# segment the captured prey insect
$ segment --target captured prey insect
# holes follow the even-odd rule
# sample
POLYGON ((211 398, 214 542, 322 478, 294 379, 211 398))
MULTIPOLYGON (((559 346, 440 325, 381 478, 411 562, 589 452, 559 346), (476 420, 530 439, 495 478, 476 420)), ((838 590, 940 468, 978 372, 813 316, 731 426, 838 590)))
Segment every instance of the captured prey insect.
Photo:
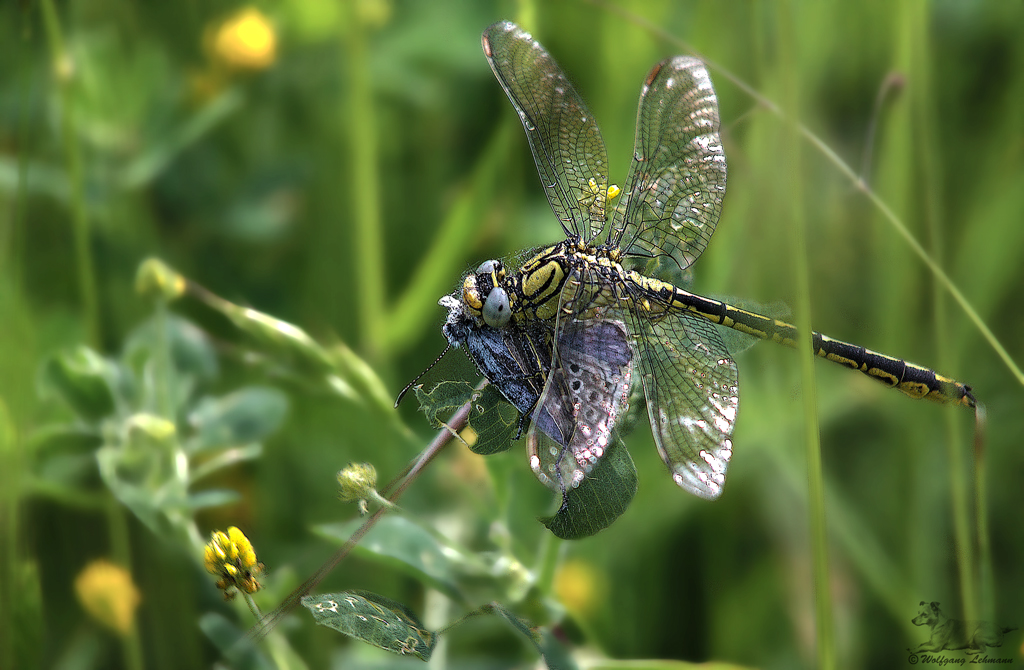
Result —
MULTIPOLYGON (((644 273, 650 263, 667 260, 681 270, 690 267, 707 247, 719 219, 726 183, 726 161, 720 136, 717 98, 703 63, 682 55, 657 63, 647 76, 640 94, 633 160, 622 190, 608 184, 606 148, 594 118, 561 69, 539 43, 512 22, 498 22, 484 31, 481 44, 489 64, 522 120, 547 199, 567 239, 537 251, 517 268, 489 259, 465 278, 461 290, 440 300, 449 313, 442 332, 452 345, 464 348, 483 374, 520 413, 519 433, 532 424, 527 437, 530 466, 540 481, 562 494, 581 483, 607 452, 634 384, 642 384, 655 443, 677 485, 708 500, 720 496, 733 449, 732 436, 738 405, 737 368, 718 329, 722 326, 795 347, 799 332, 790 324, 695 294, 644 273)), ((931 370, 813 332, 814 354, 861 372, 915 398, 976 407, 970 387, 931 370)))

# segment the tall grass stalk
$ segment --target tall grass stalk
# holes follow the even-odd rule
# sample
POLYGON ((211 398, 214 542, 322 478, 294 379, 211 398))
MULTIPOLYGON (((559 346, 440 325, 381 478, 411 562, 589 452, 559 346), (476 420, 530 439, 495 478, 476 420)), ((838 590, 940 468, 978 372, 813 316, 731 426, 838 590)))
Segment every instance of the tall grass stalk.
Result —
POLYGON ((367 34, 370 28, 362 19, 359 12, 359 3, 344 3, 349 7, 348 32, 345 38, 349 87, 347 92, 348 114, 344 122, 348 128, 349 154, 352 181, 349 192, 352 202, 352 223, 355 233, 352 259, 355 270, 355 285, 360 343, 364 351, 373 355, 378 349, 383 327, 384 309, 384 274, 383 270, 380 195, 380 164, 372 87, 370 79, 367 34))
POLYGON ((995 597, 995 579, 992 558, 988 519, 986 462, 984 445, 985 437, 985 427, 984 408, 981 408, 981 417, 978 422, 973 448, 974 460, 975 526, 977 534, 979 571, 978 575, 979 605, 981 620, 992 621, 995 615, 996 606, 995 597))
POLYGON ((536 34, 538 30, 537 8, 534 0, 518 0, 517 4, 516 22, 527 31, 536 34))
POLYGON ((73 97, 70 93, 70 88, 75 80, 75 64, 64 40, 59 18, 52 0, 41 0, 40 5, 51 58, 52 75, 58 79, 56 89, 59 101, 61 138, 69 186, 69 203, 82 315, 88 342, 97 347, 102 342, 98 314, 97 284, 90 244, 90 226, 85 203, 83 172, 73 97))
MULTIPOLYGON (((905 25, 909 32, 912 51, 912 73, 911 100, 916 138, 923 173, 925 218, 931 257, 942 263, 945 259, 942 195, 945 191, 938 165, 940 149, 935 116, 936 103, 932 87, 932 73, 929 66, 928 12, 926 7, 906 5, 904 9, 905 25)), ((961 428, 958 412, 946 411, 944 417, 950 491, 963 615, 965 619, 976 620, 979 614, 974 544, 974 535, 971 531, 971 503, 967 476, 963 466, 968 460, 963 452, 963 443, 960 438, 961 428)), ((938 283, 933 283, 933 330, 939 369, 952 369, 944 293, 938 283)))
POLYGON ((811 334, 812 330, 810 284, 801 181, 801 144, 796 119, 800 118, 800 95, 798 78, 799 56, 794 49, 797 39, 793 23, 796 19, 796 9, 788 3, 778 20, 779 61, 784 74, 781 81, 784 108, 789 110, 789 122, 784 124, 786 177, 782 178, 791 202, 789 216, 796 303, 795 310, 795 323, 801 334, 798 345, 804 418, 809 532, 815 599, 816 644, 817 667, 826 670, 836 667, 836 654, 827 545, 827 530, 820 439, 817 415, 814 359, 811 334))

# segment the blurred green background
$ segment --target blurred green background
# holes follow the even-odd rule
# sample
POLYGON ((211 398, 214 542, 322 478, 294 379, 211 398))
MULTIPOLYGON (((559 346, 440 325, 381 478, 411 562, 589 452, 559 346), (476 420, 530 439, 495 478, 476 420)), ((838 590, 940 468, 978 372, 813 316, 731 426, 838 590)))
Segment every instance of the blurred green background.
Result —
MULTIPOLYGON (((836 366, 815 364, 836 650, 840 667, 901 667, 929 631, 910 625, 921 601, 939 601, 947 614, 1024 628, 1022 502, 1024 394, 1020 380, 856 183, 792 127, 804 126, 860 175, 947 274, 1015 361, 1024 360, 1024 35, 1020 2, 844 3, 350 1, 300 0, 260 3, 19 0, 0 7, 0 372, 1 489, 0 667, 201 667, 221 658, 197 622, 213 610, 247 628, 246 610, 224 605, 192 544, 147 522, 87 464, 72 476, 52 466, 53 435, 84 435, 78 454, 110 442, 116 421, 86 419, 52 383, 52 355, 83 344, 111 360, 129 359, 143 322, 177 316, 191 323, 218 359, 180 398, 225 397, 238 388, 268 388, 284 418, 260 436, 262 454, 196 485, 237 491, 235 502, 202 510, 193 521, 201 536, 236 524, 251 538, 268 570, 268 610, 336 549, 309 529, 355 515, 337 501, 334 473, 351 461, 371 461, 386 483, 427 444, 433 433, 410 399, 396 418, 360 390, 338 392, 242 337, 223 314, 188 296, 167 306, 135 291, 138 264, 153 255, 219 296, 299 326, 328 348, 350 347, 391 397, 442 351, 440 297, 481 261, 559 239, 560 231, 542 195, 522 129, 480 51, 479 33, 498 18, 518 19, 553 53, 598 118, 608 147, 613 182, 622 184, 631 154, 637 94, 649 67, 663 57, 689 51, 707 60, 720 102, 730 184, 718 233, 694 269, 697 291, 793 305, 808 290, 816 330, 928 366, 970 384, 987 409, 982 472, 976 471, 971 413, 910 399, 836 366), (141 599, 132 633, 122 637, 86 613, 74 581, 93 560, 126 563, 141 599), (793 271, 793 218, 804 221, 811 282, 798 286, 793 271)), ((761 343, 739 357, 742 397, 728 485, 714 504, 690 497, 673 485, 642 422, 627 441, 641 480, 633 505, 611 528, 585 540, 557 545, 535 518, 551 512, 551 496, 531 475, 522 446, 485 459, 453 444, 402 499, 425 522, 483 555, 499 547, 533 571, 540 556, 556 554, 558 570, 547 598, 569 611, 560 626, 581 662, 589 658, 712 660, 759 667, 815 667, 816 657, 799 358, 787 349, 761 343)), ((365 554, 347 558, 319 589, 367 589, 429 612, 440 597, 407 573, 365 554)), ((302 610, 280 628, 309 667, 412 665, 317 627, 302 610)), ((536 652, 502 628, 476 621, 452 631, 444 659, 453 667, 521 667, 536 662, 536 652)), ((476 379, 468 360, 451 352, 425 379, 476 379)), ((1022 662, 1020 630, 987 655, 1022 662)), ((164 417, 185 430, 196 417, 180 410, 164 417)), ((448 603, 440 608, 452 620, 464 612, 448 603)))

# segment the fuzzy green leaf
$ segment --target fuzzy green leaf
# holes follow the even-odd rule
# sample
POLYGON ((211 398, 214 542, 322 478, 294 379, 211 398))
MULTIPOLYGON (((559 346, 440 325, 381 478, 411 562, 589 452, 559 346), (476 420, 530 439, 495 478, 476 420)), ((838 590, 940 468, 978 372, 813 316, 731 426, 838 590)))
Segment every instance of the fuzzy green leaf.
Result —
POLYGON ((362 591, 348 591, 338 593, 304 596, 301 601, 302 605, 309 609, 317 623, 368 643, 379 648, 401 655, 412 654, 424 661, 429 659, 436 644, 437 638, 436 634, 425 629, 415 616, 402 604, 373 593, 362 591))
POLYGON ((280 391, 266 387, 247 387, 223 397, 203 399, 189 417, 190 422, 196 427, 198 440, 195 449, 213 448, 258 442, 276 430, 284 419, 288 407, 287 399, 280 391))
POLYGON ((53 391, 65 401, 76 414, 89 421, 96 421, 111 414, 115 407, 115 401, 112 382, 116 379, 118 372, 116 365, 87 347, 80 346, 75 348, 58 353, 45 362, 42 371, 42 382, 49 389, 53 391))
POLYGON ((548 630, 535 628, 527 621, 518 617, 502 605, 498 603, 492 603, 486 608, 503 619, 517 631, 526 637, 542 656, 549 670, 575 670, 577 666, 566 647, 548 630))

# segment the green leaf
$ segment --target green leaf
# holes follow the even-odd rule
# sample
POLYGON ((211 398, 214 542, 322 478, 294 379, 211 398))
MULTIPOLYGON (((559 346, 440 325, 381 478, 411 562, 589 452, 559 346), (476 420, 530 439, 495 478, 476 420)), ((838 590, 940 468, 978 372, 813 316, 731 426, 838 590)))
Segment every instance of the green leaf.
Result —
POLYGON ((58 424, 45 427, 33 436, 33 470, 39 478, 48 482, 70 487, 76 487, 88 484, 90 479, 95 482, 97 475, 95 452, 102 444, 102 439, 98 432, 86 429, 80 425, 65 425, 58 424))
POLYGON ((577 488, 566 490, 561 508, 554 516, 541 518, 541 522, 555 535, 563 539, 579 539, 593 535, 607 527, 627 509, 636 492, 638 483, 636 470, 628 451, 619 439, 615 439, 603 458, 594 470, 590 472, 577 488))
POLYGON ((251 670, 269 670, 276 667, 282 667, 275 664, 271 664, 263 653, 252 641, 245 638, 243 631, 239 630, 232 622, 219 613, 208 612, 199 617, 199 627, 216 648, 222 652, 232 668, 251 670))
MULTIPOLYGON (((388 515, 381 519, 376 524, 353 549, 353 553, 376 560, 408 574, 459 601, 464 599, 457 584, 457 576, 475 567, 474 561, 455 548, 440 542, 438 538, 422 527, 402 516, 388 515)), ((361 524, 361 520, 357 519, 351 522, 339 524, 324 524, 316 527, 314 531, 329 539, 343 544, 361 524)))
POLYGON ((436 429, 440 429, 454 412, 471 400, 476 392, 474 388, 466 382, 444 381, 436 385, 430 392, 423 391, 422 386, 415 386, 413 390, 420 404, 420 408, 426 416, 429 424, 436 429))
POLYGON ((469 419, 470 425, 477 434, 477 439, 469 448, 476 454, 487 455, 503 452, 511 448, 519 428, 519 411, 507 401, 493 385, 488 385, 482 391, 479 398, 474 400, 469 419))
POLYGON ((241 499, 240 495, 237 491, 224 489, 212 489, 190 494, 187 499, 188 506, 191 510, 196 511, 207 508, 217 507, 234 503, 241 499))
POLYGON ((348 591, 339 593, 304 596, 301 600, 302 605, 309 609, 317 623, 391 652, 402 655, 411 654, 425 661, 429 660, 437 640, 436 634, 425 629, 415 616, 402 604, 369 592, 359 591, 348 591))
POLYGON ((518 617, 502 605, 496 602, 490 604, 486 608, 506 621, 517 631, 526 637, 543 657, 546 665, 551 670, 575 670, 577 666, 566 647, 549 630, 535 628, 527 621, 518 617))
POLYGON ((224 397, 203 399, 189 417, 189 421, 197 430, 197 444, 191 447, 195 450, 245 444, 260 441, 277 429, 283 420, 288 406, 287 399, 281 392, 269 387, 248 387, 224 397))
POLYGON ((149 184, 168 168, 183 151, 200 140, 244 106, 245 98, 237 89, 228 88, 196 110, 177 127, 166 130, 143 145, 144 151, 138 154, 123 170, 120 176, 120 180, 123 186, 129 189, 137 189, 149 184))
POLYGON ((57 353, 46 361, 43 366, 41 380, 45 388, 53 391, 67 403, 76 414, 89 421, 96 421, 113 413, 115 406, 113 385, 119 374, 116 365, 85 346, 80 346, 75 348, 57 353))
POLYGON ((143 362, 151 358, 155 350, 165 341, 170 353, 172 363, 177 371, 194 375, 203 380, 215 378, 219 370, 218 359, 207 335, 192 322, 172 314, 167 314, 160 318, 151 318, 134 330, 129 337, 125 349, 125 361, 143 362), (163 332, 159 330, 162 324, 163 332))
POLYGON ((149 458, 137 453, 135 449, 127 449, 108 444, 97 450, 97 461, 103 482, 115 497, 158 537, 171 536, 175 531, 168 519, 166 511, 176 508, 184 508, 185 492, 180 486, 167 486, 162 489, 160 498, 152 492, 163 480, 169 466, 161 453, 149 458))

